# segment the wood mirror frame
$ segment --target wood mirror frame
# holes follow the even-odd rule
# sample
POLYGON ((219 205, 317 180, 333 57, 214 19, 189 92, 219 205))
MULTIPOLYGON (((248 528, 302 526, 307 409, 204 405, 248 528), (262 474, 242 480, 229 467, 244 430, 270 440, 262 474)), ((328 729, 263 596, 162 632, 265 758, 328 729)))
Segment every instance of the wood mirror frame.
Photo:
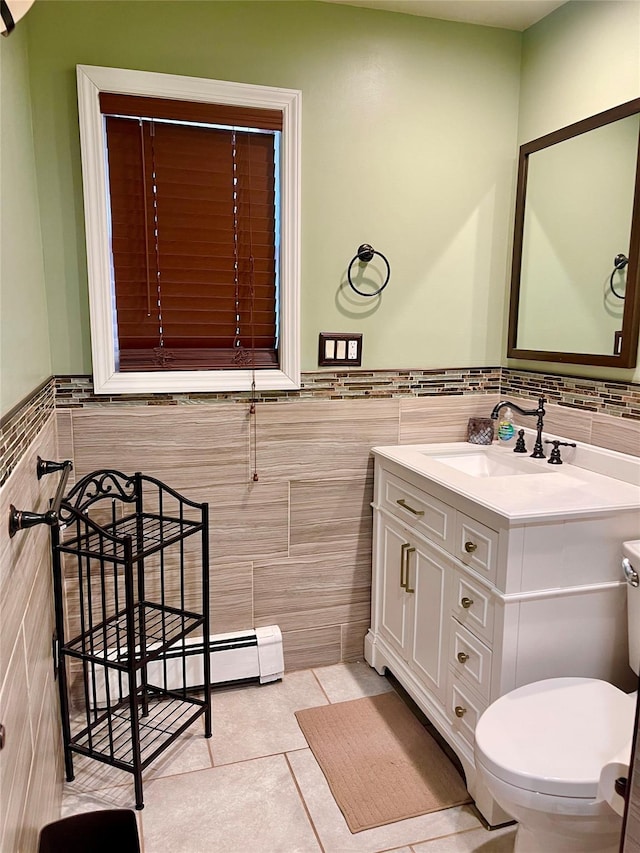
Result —
POLYGON ((517 342, 526 204, 526 197, 529 156, 533 153, 627 117, 640 113, 640 97, 580 121, 524 144, 520 148, 516 199, 514 241, 510 297, 507 357, 523 359, 619 367, 634 367, 636 363, 640 325, 640 137, 638 143, 629 246, 625 300, 622 327, 622 339, 619 351, 615 354, 609 354, 528 349, 518 347, 517 342))

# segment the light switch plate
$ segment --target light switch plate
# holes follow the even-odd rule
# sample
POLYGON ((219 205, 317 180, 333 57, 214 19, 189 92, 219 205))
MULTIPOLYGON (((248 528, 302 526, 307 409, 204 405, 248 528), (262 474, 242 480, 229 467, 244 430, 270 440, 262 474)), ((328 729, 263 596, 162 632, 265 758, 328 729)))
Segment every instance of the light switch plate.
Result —
POLYGON ((356 367, 361 366, 362 354, 362 334, 340 333, 319 333, 318 366, 345 366, 356 367))

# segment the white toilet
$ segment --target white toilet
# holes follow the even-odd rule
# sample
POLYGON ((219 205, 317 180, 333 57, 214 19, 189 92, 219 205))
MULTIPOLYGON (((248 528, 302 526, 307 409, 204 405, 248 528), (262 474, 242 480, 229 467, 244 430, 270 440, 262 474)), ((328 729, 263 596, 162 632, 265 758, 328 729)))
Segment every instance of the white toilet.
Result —
MULTIPOLYGON (((637 693, 627 694, 605 681, 578 677, 548 679, 523 686, 499 698, 480 716, 475 733, 475 762, 478 775, 498 804, 519 823, 513 853, 618 853, 624 801, 614 789, 615 778, 628 775, 637 693)), ((640 662, 640 587, 627 584, 627 599, 630 666, 638 675, 640 662)), ((623 545, 627 577, 635 571, 640 575, 640 539, 623 545)))

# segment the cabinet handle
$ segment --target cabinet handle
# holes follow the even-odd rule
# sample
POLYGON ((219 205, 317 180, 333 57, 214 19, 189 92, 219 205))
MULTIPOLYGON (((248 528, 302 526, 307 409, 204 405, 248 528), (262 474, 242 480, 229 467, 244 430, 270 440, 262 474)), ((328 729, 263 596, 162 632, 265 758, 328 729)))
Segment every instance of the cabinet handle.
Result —
POLYGON ((461 706, 455 706, 454 710, 457 717, 461 718, 466 714, 467 710, 465 707, 461 706))
POLYGON ((467 597, 463 597, 461 600, 461 605, 464 609, 468 609, 474 604, 473 600, 467 597))
POLYGON ((405 589, 407 593, 415 593, 415 589, 409 587, 409 558, 410 554, 415 552, 415 548, 411 547, 409 543, 404 543, 401 547, 401 580, 400 585, 405 589))
POLYGON ((466 541, 464 544, 464 548, 466 552, 470 554, 475 552, 477 549, 477 544, 471 541, 466 541))
POLYGON ((469 654, 468 654, 464 652, 460 652, 457 654, 457 658, 460 663, 465 664, 466 662, 469 658, 469 654))
POLYGON ((416 510, 406 503, 404 499, 397 499, 396 503, 416 516, 424 516, 424 511, 420 510, 416 510))
POLYGON ((407 557, 407 550, 411 547, 409 543, 403 543, 401 547, 400 574, 400 587, 406 590, 407 584, 405 577, 405 568, 408 562, 407 557))

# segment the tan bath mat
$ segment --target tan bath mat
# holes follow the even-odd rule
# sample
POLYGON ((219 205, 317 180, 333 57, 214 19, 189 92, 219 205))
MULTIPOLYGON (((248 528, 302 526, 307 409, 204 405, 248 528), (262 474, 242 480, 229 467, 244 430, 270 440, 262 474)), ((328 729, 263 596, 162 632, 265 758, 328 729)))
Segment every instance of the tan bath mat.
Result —
POLYGON ((396 693, 388 692, 380 695, 297 711, 296 718, 352 833, 458 805, 471 801, 462 778, 432 737, 396 693))

